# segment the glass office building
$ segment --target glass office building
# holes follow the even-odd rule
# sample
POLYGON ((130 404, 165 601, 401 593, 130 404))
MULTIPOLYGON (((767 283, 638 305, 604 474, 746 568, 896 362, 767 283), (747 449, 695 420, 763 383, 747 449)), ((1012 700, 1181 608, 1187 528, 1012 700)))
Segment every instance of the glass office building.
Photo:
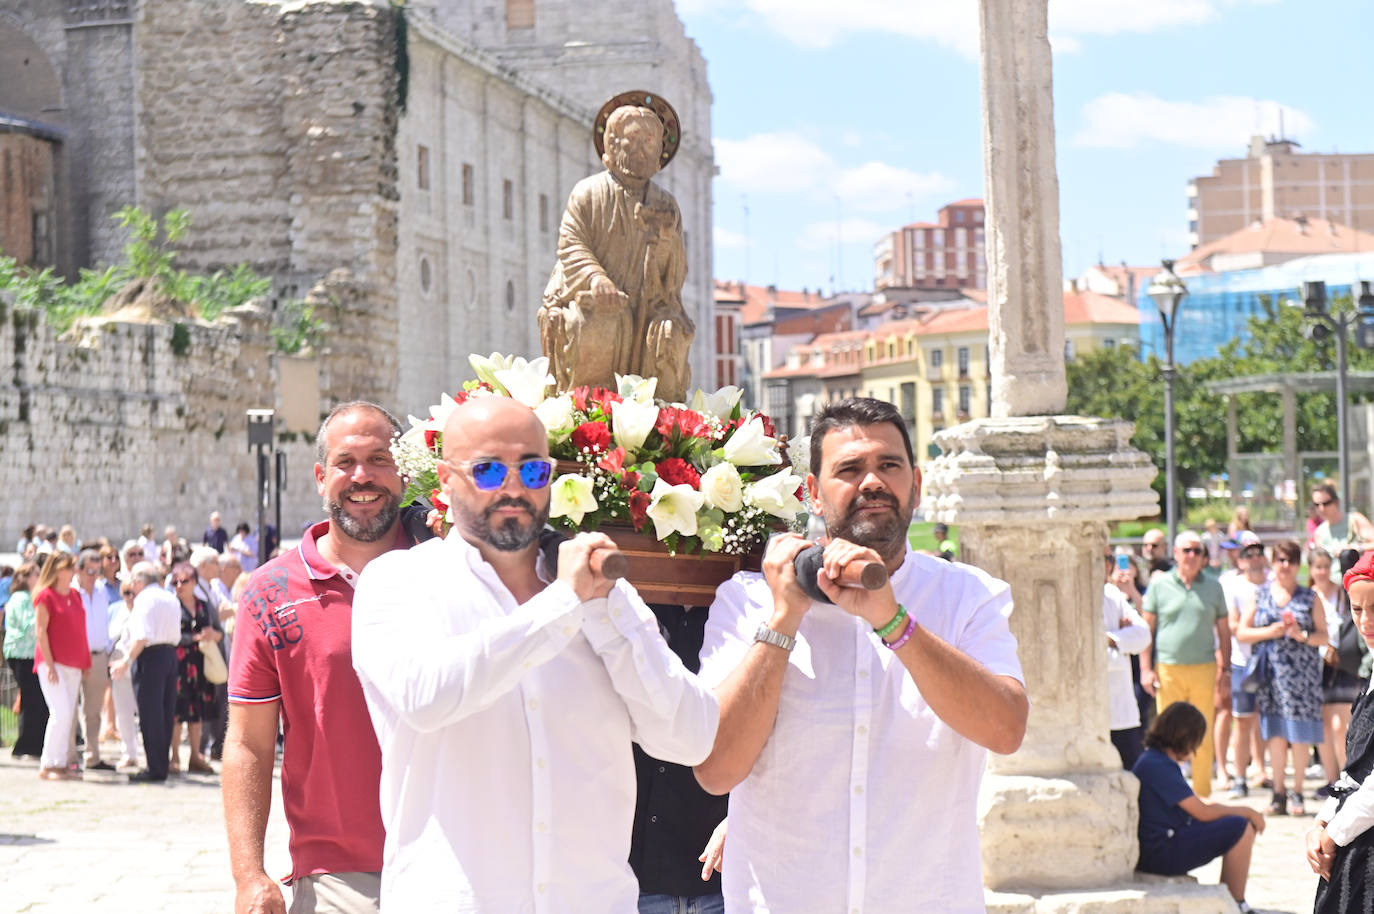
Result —
MULTIPOLYGON (((1189 292, 1179 306, 1174 337, 1174 360, 1180 364, 1214 356, 1223 344, 1246 335, 1251 317, 1265 314, 1261 299, 1289 300, 1301 305, 1302 282, 1319 280, 1326 282, 1328 299, 1347 294, 1362 280, 1374 281, 1374 252, 1310 255, 1263 268, 1182 276, 1189 292)), ((1149 296, 1147 282, 1138 292, 1136 304, 1140 314, 1141 357, 1164 354, 1163 332, 1157 308, 1149 296)))

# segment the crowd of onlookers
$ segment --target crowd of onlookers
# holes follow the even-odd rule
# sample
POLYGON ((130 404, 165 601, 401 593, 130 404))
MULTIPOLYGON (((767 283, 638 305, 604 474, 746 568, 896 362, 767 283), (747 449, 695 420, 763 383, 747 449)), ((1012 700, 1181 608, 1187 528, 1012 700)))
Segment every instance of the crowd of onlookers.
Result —
MULTIPOLYGON (((105 536, 82 542, 73 526, 26 526, 15 546, 18 565, 0 565, 0 617, 4 659, 19 687, 12 706, 19 723, 12 756, 39 761, 39 776, 52 780, 81 778, 83 771, 133 771, 139 767, 140 734, 146 759, 148 730, 163 727, 161 707, 144 706, 154 685, 139 682, 139 667, 131 662, 141 653, 165 645, 169 662, 175 657, 174 675, 157 698, 167 706, 169 767, 180 771, 182 738, 189 749, 184 769, 211 774, 222 750, 227 713, 225 681, 238 597, 261 556, 259 538, 245 522, 231 534, 215 511, 198 544, 193 544, 170 526, 156 539, 152 523, 119 545, 105 536), (179 627, 173 613, 159 631, 149 627, 148 614, 136 609, 136 600, 154 604, 160 594, 165 606, 180 608, 179 627), (102 742, 120 745, 118 761, 102 756, 102 742)), ((267 555, 275 551, 275 529, 267 527, 267 555)))
POLYGON ((1271 791, 1266 815, 1305 815, 1304 775, 1326 781, 1310 799, 1330 798, 1345 766, 1346 734, 1355 700, 1367 690, 1373 661, 1340 579, 1374 543, 1374 526, 1359 512, 1343 512, 1334 487, 1321 484, 1313 489, 1306 542, 1284 536, 1266 544, 1252 528, 1245 508, 1238 509, 1227 528, 1210 519, 1201 532, 1183 531, 1170 547, 1162 530, 1148 530, 1136 555, 1123 547, 1105 555, 1104 609, 1111 690, 1111 737, 1125 768, 1134 770, 1141 782, 1141 869, 1168 874, 1182 873, 1218 856, 1223 858, 1223 880, 1242 903, 1251 845, 1265 818, 1248 807, 1209 801, 1214 778, 1224 782, 1230 799, 1246 798, 1252 789, 1271 791), (1181 773, 1190 768, 1191 789, 1181 773))

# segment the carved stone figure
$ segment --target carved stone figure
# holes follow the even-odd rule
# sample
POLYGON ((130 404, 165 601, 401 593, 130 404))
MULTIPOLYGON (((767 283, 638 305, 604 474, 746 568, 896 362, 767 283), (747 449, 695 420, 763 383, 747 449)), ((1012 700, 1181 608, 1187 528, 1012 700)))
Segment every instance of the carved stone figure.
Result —
POLYGON ((541 345, 560 391, 583 385, 615 387, 615 373, 658 377, 657 396, 669 400, 684 400, 690 380, 688 353, 696 328, 682 307, 681 292, 687 272, 680 211, 673 196, 649 180, 672 158, 680 139, 676 114, 666 102, 651 93, 637 91, 618 95, 601 108, 594 138, 606 171, 580 181, 573 189, 560 225, 557 260, 538 311, 541 345))

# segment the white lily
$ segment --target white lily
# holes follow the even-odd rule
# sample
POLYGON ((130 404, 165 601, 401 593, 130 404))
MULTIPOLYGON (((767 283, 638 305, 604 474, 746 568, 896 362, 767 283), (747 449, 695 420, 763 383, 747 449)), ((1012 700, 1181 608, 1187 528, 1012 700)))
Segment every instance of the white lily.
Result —
POLYGON ((634 400, 642 404, 653 404, 657 381, 657 377, 644 378, 637 375, 621 375, 616 372, 617 391, 621 397, 634 400))
POLYGON ((731 434, 730 438, 725 442, 723 453, 726 460, 737 466, 752 466, 775 465, 781 463, 781 456, 778 451, 776 439, 766 436, 761 418, 755 416, 731 434))
POLYGON ((493 352, 489 357, 484 357, 474 354, 469 355, 469 363, 476 374, 478 379, 500 390, 504 389, 496 377, 496 371, 510 368, 514 362, 514 356, 506 356, 493 352))
POLYGON ((731 385, 722 388, 710 394, 705 393, 702 389, 698 389, 694 392, 690 401, 689 408, 697 412, 711 415, 723 419, 728 418, 742 394, 742 390, 738 387, 731 385))
POLYGON ((804 508, 794 493, 804 480, 789 470, 784 470, 773 475, 749 484, 744 488, 743 499, 745 503, 780 519, 791 520, 804 508))
POLYGON ((397 442, 400 446, 412 447, 423 450, 425 446, 425 423, 410 415, 412 427, 398 437, 397 442))
POLYGON ((441 403, 430 407, 430 418, 423 426, 427 429, 442 432, 449 418, 459 405, 452 397, 445 393, 441 395, 441 403))
POLYGON ((593 480, 584 476, 571 474, 558 477, 551 486, 549 513, 550 517, 566 517, 575 525, 580 525, 585 514, 596 511, 599 505, 593 493, 593 480))
POLYGON ((707 503, 713 507, 728 513, 739 511, 743 505, 743 484, 738 471, 732 463, 724 462, 711 467, 700 477, 700 489, 707 503))
POLYGON ((630 398, 614 405, 612 413, 612 430, 615 443, 626 449, 627 453, 632 455, 641 448, 657 421, 659 409, 654 403, 642 404, 630 398))
POLYGON ((565 394, 560 396, 547 398, 534 408, 534 412, 544 425, 548 434, 570 428, 573 422, 573 402, 570 395, 565 394))
POLYGON ((661 540, 674 531, 687 536, 695 535, 698 529, 697 512, 704 503, 704 495, 685 484, 673 486, 658 477, 651 493, 651 502, 645 514, 654 522, 656 539, 661 540))
POLYGON ((533 409, 543 401, 547 386, 555 381, 548 371, 549 358, 542 356, 528 361, 521 357, 516 357, 508 368, 498 369, 495 373, 498 382, 502 385, 512 398, 533 409))

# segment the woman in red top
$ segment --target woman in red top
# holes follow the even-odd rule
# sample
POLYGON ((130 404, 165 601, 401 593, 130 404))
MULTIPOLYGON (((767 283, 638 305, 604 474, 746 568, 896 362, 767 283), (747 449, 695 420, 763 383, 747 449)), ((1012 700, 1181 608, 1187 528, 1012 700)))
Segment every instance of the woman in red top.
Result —
POLYGON ((90 664, 90 652, 87 640, 85 612, 80 593, 71 586, 75 573, 75 557, 69 553, 57 551, 52 553, 40 572, 35 588, 34 602, 36 643, 35 666, 50 714, 45 732, 39 777, 48 780, 80 779, 79 773, 69 771, 67 766, 69 745, 74 723, 78 694, 83 672, 90 664))

